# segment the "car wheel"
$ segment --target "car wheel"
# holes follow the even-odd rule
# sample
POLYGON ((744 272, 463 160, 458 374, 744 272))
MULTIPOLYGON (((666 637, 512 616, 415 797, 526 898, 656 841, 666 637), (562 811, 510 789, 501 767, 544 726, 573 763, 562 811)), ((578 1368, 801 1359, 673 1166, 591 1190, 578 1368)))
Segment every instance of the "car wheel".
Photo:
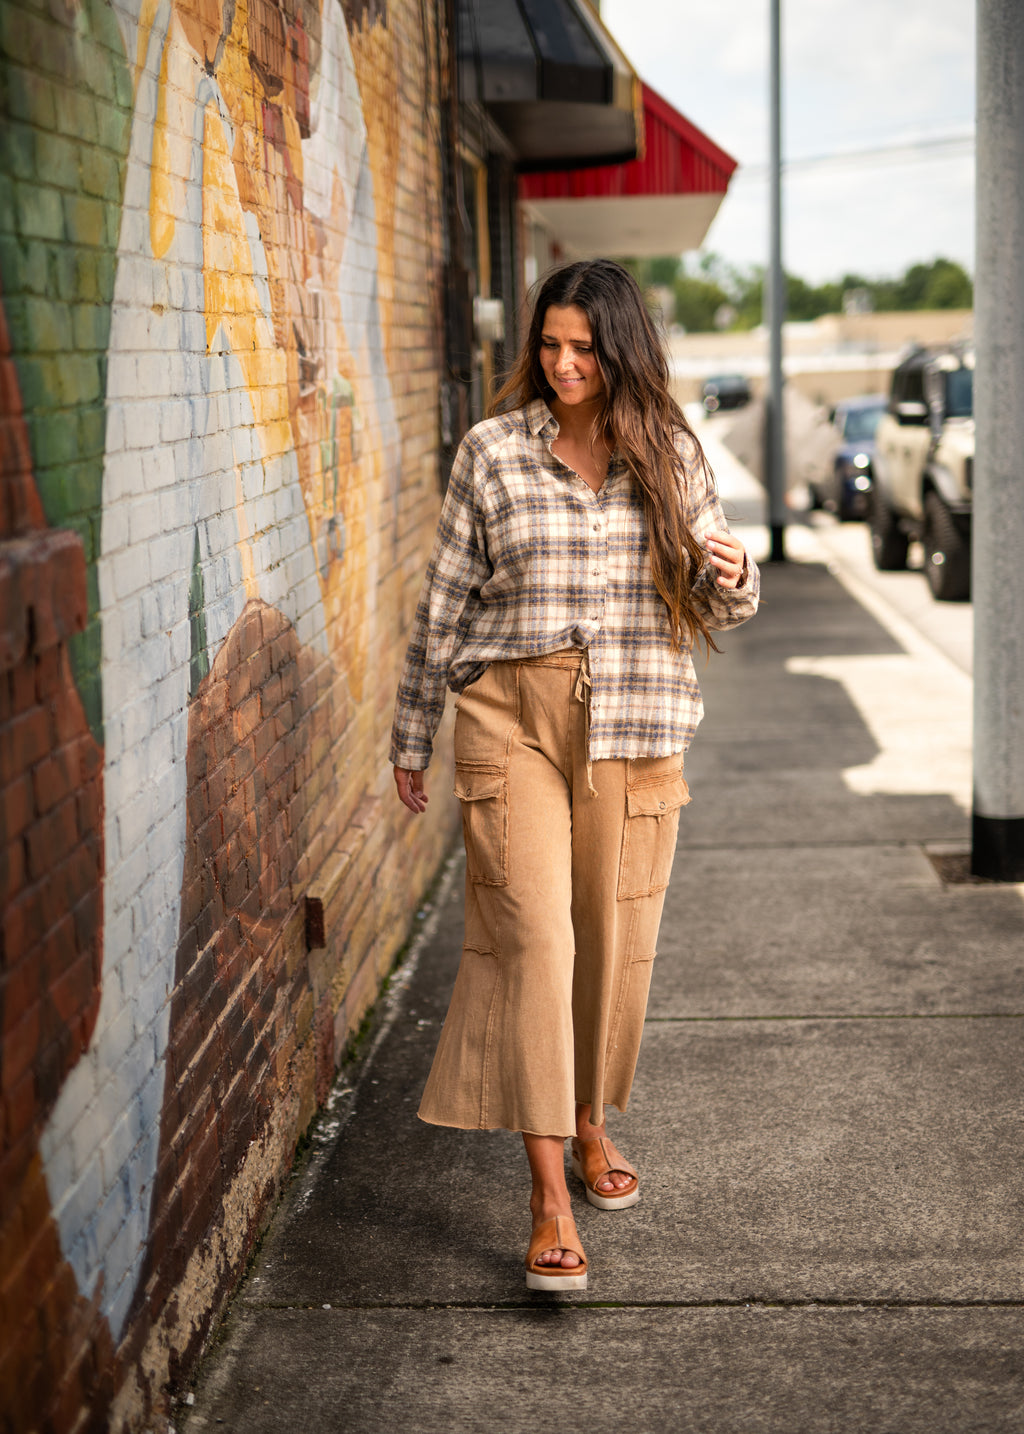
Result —
POLYGON ((872 553, 875 566, 879 571, 902 571, 906 569, 909 538, 899 527, 896 517, 883 496, 876 488, 871 494, 870 515, 870 530, 872 553))
POLYGON ((939 601, 964 601, 970 597, 970 550, 969 537, 936 491, 930 490, 924 497, 924 523, 922 539, 924 550, 924 571, 933 596, 939 601))

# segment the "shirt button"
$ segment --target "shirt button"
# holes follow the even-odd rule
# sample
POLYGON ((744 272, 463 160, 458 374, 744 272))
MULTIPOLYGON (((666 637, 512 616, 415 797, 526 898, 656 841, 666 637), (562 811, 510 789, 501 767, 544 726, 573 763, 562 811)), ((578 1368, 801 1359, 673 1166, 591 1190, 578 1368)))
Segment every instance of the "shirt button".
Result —
POLYGON ((593 525, 593 529, 595 532, 599 532, 601 528, 601 523, 596 521, 593 525))

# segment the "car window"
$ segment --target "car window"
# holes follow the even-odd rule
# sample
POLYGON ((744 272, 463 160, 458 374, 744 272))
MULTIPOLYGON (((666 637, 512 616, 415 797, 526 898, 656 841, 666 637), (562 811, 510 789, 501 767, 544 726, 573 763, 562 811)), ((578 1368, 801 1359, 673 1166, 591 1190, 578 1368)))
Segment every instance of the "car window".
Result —
POLYGON ((964 367, 945 374, 946 396, 946 416, 951 417, 971 417, 973 410, 973 369, 964 367))
POLYGON ((846 441, 853 443, 868 442, 873 439, 881 416, 885 408, 884 403, 874 407, 860 408, 847 410, 843 427, 843 435, 846 441))

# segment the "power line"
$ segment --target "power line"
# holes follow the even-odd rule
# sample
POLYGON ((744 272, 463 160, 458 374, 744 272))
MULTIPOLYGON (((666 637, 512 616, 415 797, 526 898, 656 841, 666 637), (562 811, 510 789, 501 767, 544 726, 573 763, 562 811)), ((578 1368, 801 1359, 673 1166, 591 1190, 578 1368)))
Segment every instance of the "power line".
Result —
MULTIPOLYGON (((974 131, 961 133, 892 143, 853 150, 837 151, 821 155, 797 157, 783 162, 783 169, 786 174, 804 172, 818 168, 832 168, 880 161, 890 163, 923 162, 954 155, 974 155, 974 131)), ((765 179, 769 176, 769 166, 764 164, 740 166, 734 180, 765 179)))

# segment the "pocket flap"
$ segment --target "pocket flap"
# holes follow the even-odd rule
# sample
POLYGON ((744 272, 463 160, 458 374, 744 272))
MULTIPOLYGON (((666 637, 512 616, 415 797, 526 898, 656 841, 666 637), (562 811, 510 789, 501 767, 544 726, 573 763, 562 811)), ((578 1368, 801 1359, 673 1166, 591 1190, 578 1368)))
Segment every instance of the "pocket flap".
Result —
POLYGON ((474 801, 503 796, 506 778, 504 772, 468 771, 463 770, 456 773, 454 789, 454 793, 460 801, 474 801))
POLYGON ((680 774, 660 782, 647 784, 627 789, 627 809, 629 817, 640 816, 660 816, 689 803, 690 799, 687 783, 680 774))

